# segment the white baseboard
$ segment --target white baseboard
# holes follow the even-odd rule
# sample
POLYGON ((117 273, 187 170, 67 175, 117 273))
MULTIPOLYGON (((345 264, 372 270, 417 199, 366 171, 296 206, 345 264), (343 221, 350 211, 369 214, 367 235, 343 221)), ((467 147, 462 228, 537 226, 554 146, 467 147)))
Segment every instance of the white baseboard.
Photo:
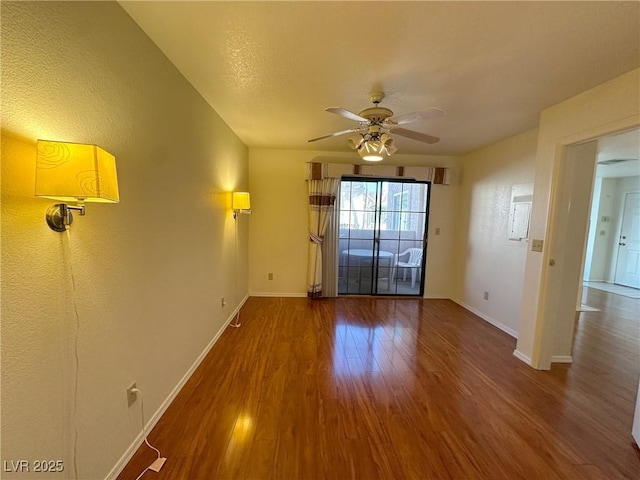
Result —
POLYGON ((271 297, 294 298, 306 298, 308 293, 285 293, 263 292, 250 292, 248 296, 255 297, 271 297))
MULTIPOLYGON (((248 296, 255 297, 268 297, 295 298, 306 298, 308 293, 292 293, 270 292, 250 292, 248 296)), ((450 299, 454 301, 449 295, 445 294, 426 294, 420 298, 429 299, 450 299)), ((344 296, 359 296, 364 297, 364 295, 337 295, 341 297, 344 296)), ((384 298, 388 295, 384 295, 374 298, 384 298)), ((404 298, 416 298, 414 297, 408 297, 408 296, 404 298)), ((389 295, 388 297, 393 297, 393 295, 389 295)))
POLYGON ((511 336, 517 339, 518 337, 518 332, 496 320, 488 316, 474 308, 461 301, 457 299, 452 297, 451 300, 463 307, 494 326, 511 336))
POLYGON ((565 363, 565 364, 569 363, 573 363, 572 356, 552 356, 550 362, 553 363, 565 363))
POLYGON ((513 355, 520 360, 526 364, 532 367, 532 363, 531 358, 530 358, 522 353, 516 349, 516 350, 513 351, 513 355))
MULTIPOLYGON (((236 316, 250 295, 247 294, 212 339, 178 383, 173 389, 158 409, 145 425, 145 431, 150 432, 165 412, 189 379, 206 356, 228 326, 236 316)), ((144 436, 142 430, 136 438, 106 477, 106 480, 115 480, 125 467, 140 446, 144 441, 144 436)))

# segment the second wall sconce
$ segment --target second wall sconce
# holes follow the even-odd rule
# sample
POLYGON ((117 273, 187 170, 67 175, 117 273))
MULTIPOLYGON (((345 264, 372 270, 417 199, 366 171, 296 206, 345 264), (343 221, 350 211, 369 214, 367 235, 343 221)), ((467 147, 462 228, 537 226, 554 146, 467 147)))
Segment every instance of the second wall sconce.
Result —
POLYGON ((35 196, 54 199, 63 202, 50 206, 46 213, 46 221, 50 228, 58 232, 64 232, 74 219, 71 211, 78 211, 82 217, 85 213, 85 202, 118 203, 119 199, 115 157, 96 145, 37 140, 35 196), (72 201, 76 205, 68 205, 72 201))
POLYGON ((233 218, 237 219, 238 214, 242 213, 247 214, 251 214, 250 198, 250 194, 247 192, 233 192, 232 196, 232 200, 233 218))

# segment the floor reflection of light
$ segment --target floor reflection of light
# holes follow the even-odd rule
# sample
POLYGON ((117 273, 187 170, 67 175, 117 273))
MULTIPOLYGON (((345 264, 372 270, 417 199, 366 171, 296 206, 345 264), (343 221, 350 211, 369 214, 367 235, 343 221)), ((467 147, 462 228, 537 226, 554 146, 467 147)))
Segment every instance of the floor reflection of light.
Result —
POLYGON ((237 450, 246 442, 251 439, 253 432, 253 419, 248 414, 240 414, 235 423, 230 440, 225 453, 225 461, 231 461, 232 458, 237 450))
POLYGON ((237 420, 233 432, 233 441, 244 442, 249 436, 252 430, 253 424, 252 418, 247 415, 240 415, 237 420))
POLYGON ((417 339, 414 333, 400 325, 392 326, 377 325, 372 327, 368 327, 343 323, 336 323, 334 331, 334 338, 332 370, 336 378, 348 378, 361 377, 371 372, 378 372, 396 375, 400 373, 406 375, 407 365, 413 362, 417 339))

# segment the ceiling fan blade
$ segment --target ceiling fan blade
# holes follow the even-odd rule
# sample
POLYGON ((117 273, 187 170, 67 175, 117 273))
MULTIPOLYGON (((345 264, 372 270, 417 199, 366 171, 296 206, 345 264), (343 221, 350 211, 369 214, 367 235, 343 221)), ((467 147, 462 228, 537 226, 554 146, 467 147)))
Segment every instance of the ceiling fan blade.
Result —
POLYGON ((395 128, 392 133, 422 142, 424 143, 431 144, 437 143, 440 139, 436 137, 418 132, 413 131, 402 128, 395 128))
POLYGON ((362 117, 357 114, 342 108, 334 107, 330 107, 325 109, 325 111, 336 114, 348 119, 353 120, 360 122, 368 122, 367 118, 362 117))
POLYGON ((352 128, 354 129, 350 129, 342 131, 329 134, 315 138, 308 140, 308 142, 312 142, 324 139, 326 138, 338 136, 350 133, 357 132, 362 129, 358 128, 352 128))
POLYGON ((438 108, 433 107, 425 110, 396 116, 387 119, 387 121, 399 125, 401 125, 413 122, 427 119, 436 118, 444 116, 444 111, 438 108))

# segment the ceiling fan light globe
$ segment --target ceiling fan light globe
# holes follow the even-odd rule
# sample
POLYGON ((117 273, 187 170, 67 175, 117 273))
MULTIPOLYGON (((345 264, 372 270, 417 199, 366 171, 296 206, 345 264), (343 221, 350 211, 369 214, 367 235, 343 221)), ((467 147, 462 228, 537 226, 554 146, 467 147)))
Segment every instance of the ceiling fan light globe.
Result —
POLYGON ((373 140, 369 140, 362 143, 358 149, 358 152, 362 159, 366 161, 375 162, 381 161, 387 153, 384 145, 381 141, 373 140))
POLYGON ((396 152, 397 150, 394 139, 393 139, 389 134, 385 133, 381 135, 380 140, 382 142, 385 153, 389 156, 396 152))
POLYGON ((362 133, 361 134, 355 135, 348 138, 347 142, 350 148, 354 149, 358 149, 364 140, 362 133))
POLYGON ((383 160, 383 156, 378 154, 366 154, 362 156, 363 160, 371 162, 378 162, 383 160))
POLYGON ((376 154, 381 154, 383 150, 384 146, 384 145, 381 141, 377 140, 372 140, 364 142, 361 148, 364 149, 367 153, 376 154))

